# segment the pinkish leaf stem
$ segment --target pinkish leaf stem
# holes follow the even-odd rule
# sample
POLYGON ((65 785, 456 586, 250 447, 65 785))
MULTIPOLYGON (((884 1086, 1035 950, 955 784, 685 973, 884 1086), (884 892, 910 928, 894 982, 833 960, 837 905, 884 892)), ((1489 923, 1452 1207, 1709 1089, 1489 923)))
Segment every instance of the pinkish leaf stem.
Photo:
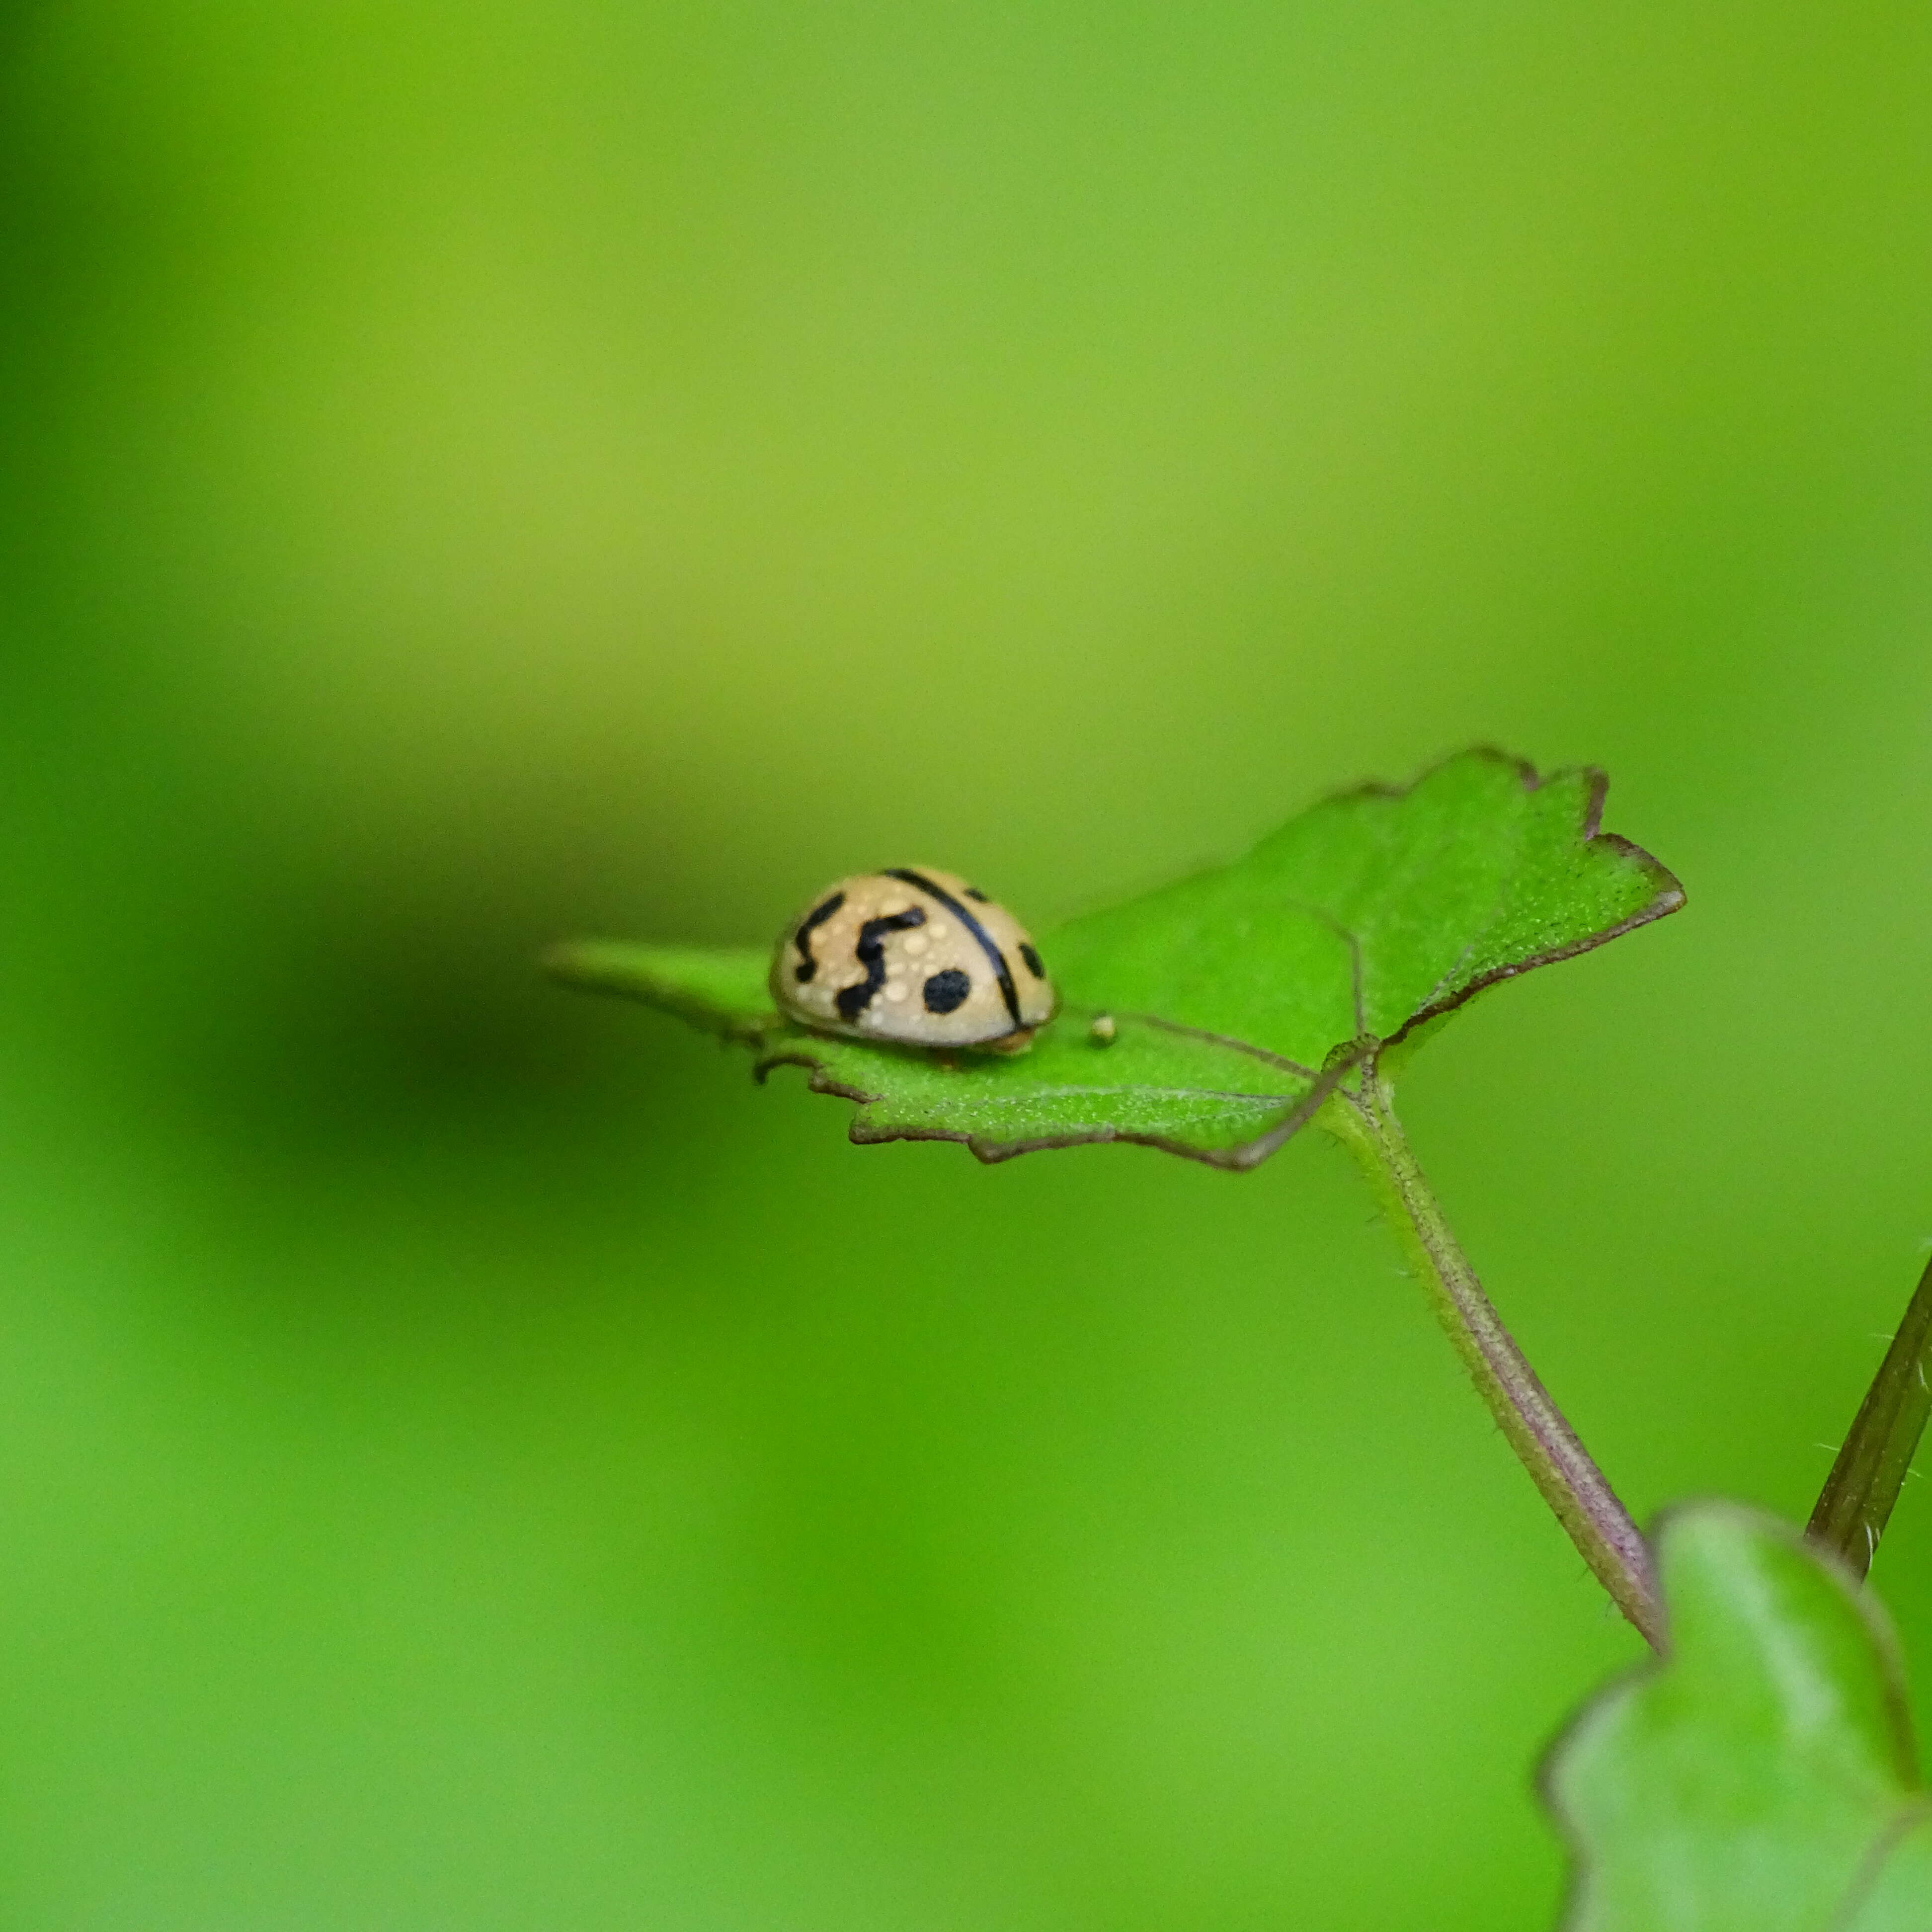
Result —
POLYGON ((1364 1062, 1359 1079, 1336 1091, 1322 1119, 1354 1153, 1390 1222, 1412 1259, 1443 1327, 1510 1446, 1592 1570, 1624 1615, 1654 1648, 1664 1646, 1664 1620, 1648 1547, 1629 1515, 1509 1334, 1453 1234, 1411 1150, 1393 1110, 1390 1090, 1372 1056, 1364 1062))

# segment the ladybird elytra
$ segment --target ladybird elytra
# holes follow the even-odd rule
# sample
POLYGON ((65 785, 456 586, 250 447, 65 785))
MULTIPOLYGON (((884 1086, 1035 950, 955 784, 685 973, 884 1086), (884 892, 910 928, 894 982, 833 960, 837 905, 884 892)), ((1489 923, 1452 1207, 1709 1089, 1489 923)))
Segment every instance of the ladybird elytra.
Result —
POLYGON ((785 1014, 816 1030, 855 1038, 934 1047, 1011 1052, 1024 1050, 1035 1030, 1053 1017, 1058 997, 1036 947, 1011 913, 958 875, 932 867, 900 867, 843 878, 824 890, 787 926, 775 952, 770 982, 773 998, 785 1014))

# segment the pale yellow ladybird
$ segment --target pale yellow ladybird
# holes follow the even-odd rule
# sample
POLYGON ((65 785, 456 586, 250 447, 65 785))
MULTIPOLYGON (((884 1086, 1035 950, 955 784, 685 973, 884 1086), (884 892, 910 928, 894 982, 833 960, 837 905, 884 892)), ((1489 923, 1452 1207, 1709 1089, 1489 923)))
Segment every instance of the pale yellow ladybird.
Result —
POLYGON ((1058 997, 1030 938, 1011 914, 955 874, 925 867, 895 868, 845 878, 826 890, 784 931, 774 957, 770 986, 781 1010, 808 1027, 848 1036, 933 1047, 1019 1052, 1054 1015, 1058 997))

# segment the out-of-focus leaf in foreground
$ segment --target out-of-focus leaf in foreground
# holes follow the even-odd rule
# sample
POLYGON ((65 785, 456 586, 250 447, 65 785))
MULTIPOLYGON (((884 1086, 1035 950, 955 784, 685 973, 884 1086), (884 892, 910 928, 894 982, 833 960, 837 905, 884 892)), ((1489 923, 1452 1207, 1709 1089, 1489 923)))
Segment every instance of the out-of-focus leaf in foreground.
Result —
POLYGON ((1882 1615, 1842 1568, 1818 1554, 1794 1528, 1734 1504, 1690 1505, 1665 1517, 1658 1546, 1670 1636, 1666 1656, 1598 1696, 1558 1742, 1544 1770, 1546 1797, 1570 1842, 1576 1864, 1564 1932, 1928 1932, 1932 1927, 1932 1800, 1918 1782, 1897 1654, 1882 1615))
POLYGON ((1678 882, 1646 852, 1597 828, 1606 781, 1589 769, 1539 776, 1521 761, 1480 749, 1454 757, 1403 790, 1371 786, 1318 803, 1234 862, 1064 925, 1040 941, 1064 1002, 1059 1017, 1023 1055, 962 1054, 950 1064, 922 1051, 820 1036, 780 1017, 765 989, 766 954, 590 942, 559 946, 547 958, 550 970, 572 983, 626 993, 759 1048, 759 1072, 784 1064, 806 1067, 814 1088, 857 1102, 854 1139, 943 1138, 963 1141, 986 1161, 1046 1147, 1126 1139, 1238 1168, 1261 1160, 1313 1114, 1351 1066, 1501 980, 1588 950, 1681 905, 1678 882))

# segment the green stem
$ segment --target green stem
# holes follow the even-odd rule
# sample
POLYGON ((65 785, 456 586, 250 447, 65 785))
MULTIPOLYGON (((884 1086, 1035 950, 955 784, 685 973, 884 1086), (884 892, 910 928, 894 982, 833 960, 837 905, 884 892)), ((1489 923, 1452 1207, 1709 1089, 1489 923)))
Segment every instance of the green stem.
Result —
POLYGON ((1414 1262, 1438 1318, 1504 1435, 1589 1567, 1626 1616, 1654 1648, 1664 1648, 1664 1622, 1648 1547, 1634 1523, 1510 1336, 1447 1225, 1394 1114, 1390 1088, 1371 1059, 1365 1063, 1359 1087, 1337 1090, 1325 1121, 1354 1152, 1388 1218, 1414 1262))
POLYGON ((1932 1264, 1928 1264, 1837 1458, 1808 1526, 1807 1535, 1838 1554, 1861 1578, 1866 1574, 1912 1462, 1932 1407, 1932 1391, 1928 1389, 1928 1358, 1932 1353, 1932 1264))

